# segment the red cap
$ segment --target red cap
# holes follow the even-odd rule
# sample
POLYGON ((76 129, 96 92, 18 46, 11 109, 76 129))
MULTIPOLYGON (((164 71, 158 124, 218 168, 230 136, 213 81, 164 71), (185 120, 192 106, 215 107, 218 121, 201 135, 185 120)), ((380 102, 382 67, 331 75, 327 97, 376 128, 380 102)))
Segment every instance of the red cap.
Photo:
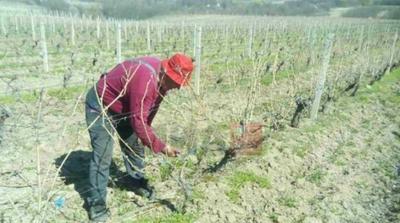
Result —
POLYGON ((175 82, 180 85, 184 85, 183 86, 187 85, 191 77, 191 74, 193 70, 194 66, 191 58, 183 54, 179 53, 177 53, 170 58, 162 61, 162 65, 168 77, 169 77, 175 82))

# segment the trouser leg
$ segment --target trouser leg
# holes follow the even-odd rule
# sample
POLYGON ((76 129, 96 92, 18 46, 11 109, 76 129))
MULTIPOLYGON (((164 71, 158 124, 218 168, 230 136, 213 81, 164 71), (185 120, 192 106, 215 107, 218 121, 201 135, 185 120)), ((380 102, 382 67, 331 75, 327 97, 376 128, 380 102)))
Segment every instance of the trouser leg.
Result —
POLYGON ((101 108, 92 100, 97 100, 97 96, 93 96, 93 89, 87 94, 86 105, 86 120, 91 141, 92 152, 89 169, 89 200, 88 198, 89 205, 99 203, 104 203, 105 205, 107 191, 106 188, 108 183, 110 166, 112 161, 113 145, 113 140, 112 136, 113 132, 112 124, 106 116, 100 114, 101 108))
POLYGON ((119 123, 117 127, 117 131, 121 138, 120 141, 120 146, 122 151, 124 162, 127 172, 132 178, 137 179, 144 179, 144 168, 145 164, 144 159, 144 148, 138 143, 138 139, 136 135, 133 131, 128 119, 124 119, 119 123))
POLYGON ((129 119, 126 119, 117 125, 117 131, 121 138, 120 143, 124 161, 127 172, 129 176, 128 182, 130 182, 130 185, 135 193, 146 198, 151 199, 155 198, 154 188, 148 184, 148 180, 145 178, 144 169, 145 164, 144 159, 144 148, 138 143, 138 139, 136 135, 133 131, 129 123, 129 119))

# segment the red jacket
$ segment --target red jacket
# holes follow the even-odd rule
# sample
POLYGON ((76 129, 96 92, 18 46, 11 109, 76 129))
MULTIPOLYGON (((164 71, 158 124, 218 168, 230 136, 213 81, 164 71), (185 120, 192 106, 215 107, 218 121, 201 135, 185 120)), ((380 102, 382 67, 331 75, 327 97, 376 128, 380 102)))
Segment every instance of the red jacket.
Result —
POLYGON ((151 126, 152 121, 156 114, 166 92, 159 92, 158 83, 158 75, 160 71, 161 63, 160 59, 153 57, 141 57, 136 59, 127 60, 119 64, 110 71, 99 80, 97 86, 97 91, 99 96, 102 100, 104 106, 112 111, 116 113, 129 115, 130 120, 133 130, 144 145, 152 149, 155 153, 159 153, 165 147, 165 143, 160 140, 155 134, 151 126))

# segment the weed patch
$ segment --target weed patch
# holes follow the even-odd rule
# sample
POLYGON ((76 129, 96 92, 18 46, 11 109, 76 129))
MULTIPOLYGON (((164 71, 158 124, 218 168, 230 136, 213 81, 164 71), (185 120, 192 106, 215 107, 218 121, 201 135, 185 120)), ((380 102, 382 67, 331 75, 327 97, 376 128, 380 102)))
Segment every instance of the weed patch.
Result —
POLYGON ((229 197, 231 201, 236 202, 240 201, 239 200, 240 194, 240 189, 247 183, 252 183, 256 184, 262 188, 270 188, 271 186, 269 179, 264 177, 258 176, 251 172, 243 172, 239 171, 234 173, 232 177, 229 178, 229 185, 231 189, 231 190, 227 192, 227 196, 229 197))
POLYGON ((320 186, 326 174, 322 169, 323 168, 319 167, 315 169, 305 178, 312 183, 316 184, 316 185, 320 186))
POLYGON ((281 197, 278 201, 280 203, 278 204, 288 207, 293 208, 297 206, 297 202, 294 197, 286 196, 281 197))
POLYGON ((195 221, 195 216, 190 214, 183 214, 176 213, 168 215, 157 217, 143 217, 133 222, 137 223, 190 223, 195 221))

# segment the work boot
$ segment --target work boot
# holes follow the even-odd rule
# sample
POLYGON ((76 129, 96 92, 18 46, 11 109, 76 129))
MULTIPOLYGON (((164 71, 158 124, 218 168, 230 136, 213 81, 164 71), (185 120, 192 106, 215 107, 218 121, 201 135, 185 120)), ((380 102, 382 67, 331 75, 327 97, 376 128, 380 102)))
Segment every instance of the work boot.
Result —
POLYGON ((97 222, 95 223, 107 222, 108 219, 110 215, 108 208, 106 206, 105 202, 102 200, 97 200, 89 203, 89 216, 90 222, 97 222))
POLYGON ((138 195, 146 198, 152 200, 155 198, 155 194, 154 187, 150 185, 147 179, 143 178, 137 179, 133 179, 132 177, 133 181, 133 192, 138 195))
POLYGON ((146 178, 143 177, 139 178, 134 178, 129 175, 119 179, 116 181, 116 185, 120 185, 119 186, 124 188, 127 190, 131 191, 140 196, 148 199, 152 200, 155 198, 155 194, 154 187, 151 186, 146 178))

